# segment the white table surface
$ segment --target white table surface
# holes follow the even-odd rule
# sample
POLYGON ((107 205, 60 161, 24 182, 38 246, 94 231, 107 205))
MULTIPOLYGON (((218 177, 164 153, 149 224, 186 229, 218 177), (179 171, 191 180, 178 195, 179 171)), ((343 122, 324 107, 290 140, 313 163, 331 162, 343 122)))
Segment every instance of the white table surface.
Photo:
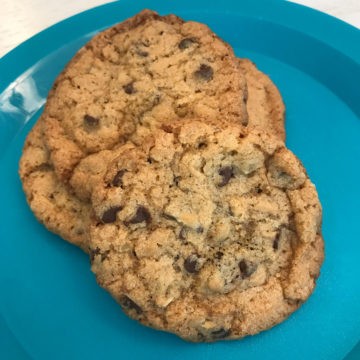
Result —
MULTIPOLYGON (((48 27, 70 16, 96 6, 110 2, 107 0, 0 0, 0 57, 27 39, 48 27)), ((337 17, 360 29, 360 0, 293 0, 293 2, 309 6, 337 17)))

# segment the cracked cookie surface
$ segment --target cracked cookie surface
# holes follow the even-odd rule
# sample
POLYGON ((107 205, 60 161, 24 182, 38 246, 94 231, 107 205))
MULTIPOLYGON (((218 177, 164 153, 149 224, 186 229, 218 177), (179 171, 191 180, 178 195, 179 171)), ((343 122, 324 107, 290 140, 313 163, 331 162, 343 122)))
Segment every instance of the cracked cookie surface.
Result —
POLYGON ((49 95, 44 114, 44 135, 54 168, 61 181, 68 181, 75 166, 88 155, 111 148, 128 139, 138 142, 153 129, 168 121, 176 121, 190 116, 203 117, 215 117, 224 122, 235 122, 247 125, 247 116, 245 102, 246 83, 232 49, 220 39, 205 25, 194 22, 186 22, 173 15, 161 16, 149 10, 145 10, 135 16, 97 35, 79 51, 56 81, 49 95))
MULTIPOLYGON (((247 59, 238 59, 239 66, 246 79, 247 98, 246 107, 249 121, 248 128, 261 130, 271 134, 280 139, 285 140, 285 130, 284 125, 285 107, 280 94, 277 88, 269 77, 256 68, 255 64, 247 59)), ((69 182, 70 186, 74 189, 76 195, 81 199, 85 201, 89 201, 91 194, 93 185, 97 182, 99 177, 105 171, 106 165, 111 159, 117 156, 117 150, 104 150, 95 154, 91 154, 84 159, 75 167, 69 182)))
MULTIPOLYGON (((44 142, 42 127, 43 120, 39 119, 37 123, 29 134, 24 146, 24 151, 20 165, 20 174, 28 201, 36 217, 48 228, 68 241, 87 250, 87 230, 88 218, 91 212, 89 202, 93 186, 106 169, 107 163, 120 154, 118 149, 104 150, 88 156, 75 167, 73 174, 69 181, 70 187, 62 183, 55 174, 50 158, 49 152, 44 142), (56 198, 51 194, 57 193, 56 198)), ((283 105, 280 94, 269 78, 258 70, 253 63, 246 59, 238 59, 240 66, 246 78, 248 95, 247 110, 251 128, 255 118, 256 126, 266 131, 272 130, 275 136, 283 138, 284 130, 283 105), (266 96, 267 92, 273 96, 266 96)))
POLYGON ((146 138, 141 148, 128 143, 123 154, 111 162, 103 178, 94 189, 92 200, 95 216, 90 227, 90 253, 92 268, 99 284, 111 293, 128 315, 149 326, 174 333, 189 341, 209 341, 238 338, 264 330, 280 322, 299 307, 313 291, 323 258, 323 243, 320 231, 321 208, 316 191, 299 160, 284 146, 283 142, 265 133, 254 131, 249 132, 236 125, 222 126, 218 124, 187 120, 180 124, 165 125, 146 138))

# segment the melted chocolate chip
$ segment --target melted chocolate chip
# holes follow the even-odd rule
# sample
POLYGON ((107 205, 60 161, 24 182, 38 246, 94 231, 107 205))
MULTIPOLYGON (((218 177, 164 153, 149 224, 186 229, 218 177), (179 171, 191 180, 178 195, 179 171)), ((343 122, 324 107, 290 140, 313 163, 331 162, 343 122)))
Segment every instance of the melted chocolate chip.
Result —
POLYGON ((188 48, 192 46, 195 42, 196 43, 198 42, 194 39, 196 38, 185 38, 181 40, 178 45, 179 49, 183 50, 188 48))
POLYGON ((104 223, 112 223, 116 221, 116 216, 118 211, 119 212, 122 208, 122 206, 112 206, 104 212, 101 218, 101 221, 104 223))
POLYGON ((201 64, 199 69, 194 73, 195 77, 195 78, 203 80, 208 81, 212 80, 213 78, 214 71, 213 70, 210 66, 203 64, 201 64))
POLYGON ((231 332, 230 329, 228 329, 220 328, 220 329, 212 331, 211 334, 212 338, 215 339, 223 339, 229 336, 231 332))
POLYGON ((196 273, 199 271, 198 268, 198 259, 197 255, 193 254, 186 258, 184 262, 184 266, 185 270, 189 273, 196 273))
POLYGON ((149 223, 151 220, 151 216, 149 212, 145 207, 141 206, 139 206, 136 211, 136 214, 126 223, 129 224, 135 224, 143 222, 149 223))
POLYGON ((94 128, 98 127, 100 122, 99 118, 96 118, 90 115, 86 114, 83 119, 84 120, 84 124, 90 128, 94 128))
POLYGON ((122 169, 117 172, 117 173, 114 177, 112 181, 112 185, 118 187, 122 186, 123 185, 122 180, 123 175, 124 175, 127 170, 126 169, 122 169))
POLYGON ((227 185, 230 180, 231 177, 233 177, 233 168, 230 166, 227 166, 220 168, 219 172, 218 172, 221 177, 222 175, 222 179, 221 181, 218 185, 219 187, 223 187, 223 186, 227 185))
POLYGON ((123 86, 123 88, 125 92, 125 93, 130 95, 136 93, 136 90, 133 85, 133 82, 131 82, 123 86))
POLYGON ((256 269, 256 265, 250 262, 248 262, 243 259, 239 262, 239 266, 242 277, 243 278, 249 277, 250 276, 254 273, 256 269))
POLYGON ((134 310, 137 314, 141 314, 143 312, 140 306, 136 304, 133 300, 132 300, 127 296, 125 295, 121 298, 120 303, 125 309, 132 310, 134 310))

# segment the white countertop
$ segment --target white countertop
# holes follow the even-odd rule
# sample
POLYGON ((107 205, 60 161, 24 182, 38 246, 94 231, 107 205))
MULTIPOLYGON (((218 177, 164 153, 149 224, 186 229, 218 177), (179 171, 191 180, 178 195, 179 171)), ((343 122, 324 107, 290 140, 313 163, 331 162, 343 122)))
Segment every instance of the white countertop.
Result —
MULTIPOLYGON (((96 6, 110 2, 107 0, 60 0, 1 0, 0 27, 0 57, 27 39, 48 27, 68 17, 96 6)), ((309 6, 339 18, 360 29, 360 0, 294 0, 293 2, 309 6)))

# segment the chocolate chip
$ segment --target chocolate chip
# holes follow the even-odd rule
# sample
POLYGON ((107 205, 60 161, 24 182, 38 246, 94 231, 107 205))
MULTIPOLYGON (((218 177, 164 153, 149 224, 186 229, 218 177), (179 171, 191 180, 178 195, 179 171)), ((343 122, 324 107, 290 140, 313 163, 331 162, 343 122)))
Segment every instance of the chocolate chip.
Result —
POLYGON ((185 38, 181 40, 178 45, 179 49, 183 50, 188 48, 192 46, 195 42, 196 43, 198 42, 194 39, 196 38, 185 38))
POLYGON ((100 248, 96 247, 95 249, 90 249, 89 254, 90 254, 90 258, 91 264, 94 260, 95 256, 100 254, 100 248))
POLYGON ((131 82, 123 86, 123 88, 125 92, 125 93, 130 95, 136 93, 136 90, 133 85, 133 82, 131 82))
POLYGON ((229 329, 220 328, 220 329, 212 331, 211 334, 212 338, 215 339, 223 339, 229 336, 231 332, 231 330, 229 329))
POLYGON ((118 187, 122 186, 123 185, 122 180, 123 175, 124 175, 127 170, 126 169, 122 169, 117 172, 117 173, 114 177, 112 181, 112 185, 118 187))
POLYGON ((194 73, 195 77, 195 78, 207 81, 209 81, 213 79, 213 75, 214 71, 213 70, 210 66, 203 64, 201 64, 199 69, 194 73))
POLYGON ((242 277, 243 278, 249 277, 250 276, 254 273, 256 269, 256 265, 250 262, 248 262, 243 259, 239 262, 239 266, 242 277))
POLYGON ((122 208, 122 206, 112 206, 104 212, 101 218, 101 221, 104 223, 112 223, 116 221, 116 216, 118 211, 119 212, 122 208))
POLYGON ((204 232, 204 228, 201 226, 200 226, 196 228, 196 232, 199 234, 203 233, 204 232))
POLYGON ((185 259, 184 263, 184 267, 187 272, 190 273, 196 273, 199 271, 198 266, 199 266, 198 259, 197 255, 193 254, 191 255, 185 259))
POLYGON ((149 212, 145 207, 141 206, 139 206, 136 211, 136 214, 126 223, 129 224, 135 224, 143 222, 149 223, 151 220, 151 216, 149 212))
POLYGON ((146 57, 150 54, 146 51, 144 51, 139 49, 138 51, 137 49, 137 55, 139 55, 141 57, 146 57))
POLYGON ((86 114, 83 119, 85 125, 91 128, 95 128, 99 126, 100 121, 99 118, 96 118, 90 115, 86 114))
POLYGON ((214 257, 219 260, 223 257, 224 253, 220 251, 219 251, 215 253, 214 257))
POLYGON ((143 312, 140 306, 136 304, 133 300, 132 300, 127 296, 125 295, 121 298, 120 303, 125 309, 130 310, 134 310, 137 314, 141 314, 143 312))
POLYGON ((231 177, 233 177, 233 168, 230 166, 227 166, 220 168, 219 172, 218 172, 221 177, 222 175, 222 179, 221 181, 218 185, 219 187, 223 187, 223 186, 227 185, 230 180, 231 177))

